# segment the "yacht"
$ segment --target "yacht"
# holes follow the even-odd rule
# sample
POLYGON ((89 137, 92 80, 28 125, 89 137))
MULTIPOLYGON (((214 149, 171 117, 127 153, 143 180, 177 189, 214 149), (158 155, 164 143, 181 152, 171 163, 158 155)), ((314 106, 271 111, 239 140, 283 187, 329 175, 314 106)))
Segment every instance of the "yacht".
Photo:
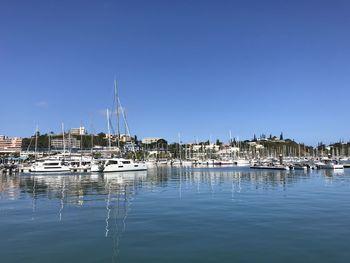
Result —
POLYGON ((144 163, 138 162, 134 162, 134 161, 130 159, 118 158, 112 158, 106 160, 103 165, 103 172, 112 172, 131 171, 140 171, 147 170, 147 165, 144 163))
POLYGON ((322 161, 315 163, 316 167, 319 169, 344 169, 344 165, 340 164, 336 161, 334 161, 328 158, 323 158, 322 161))
POLYGON ((350 158, 342 158, 339 160, 339 164, 342 164, 344 168, 350 168, 350 158))
POLYGON ((157 160, 155 159, 149 159, 145 161, 145 162, 148 168, 149 167, 153 167, 157 166, 157 160))
POLYGON ((249 167, 252 169, 261 169, 278 170, 290 170, 290 167, 286 165, 276 164, 255 164, 249 167))
POLYGON ((32 172, 44 173, 55 172, 70 172, 70 170, 68 166, 62 161, 60 160, 51 159, 47 159, 45 160, 38 160, 31 166, 29 171, 32 172))
POLYGON ((311 167, 303 163, 293 163, 295 164, 291 165, 291 168, 295 170, 307 170, 311 167))
POLYGON ((192 166, 193 165, 193 161, 189 160, 182 160, 181 164, 183 165, 181 166, 192 166))
POLYGON ((234 159, 233 161, 234 165, 241 167, 246 167, 244 166, 249 167, 251 165, 250 161, 246 159, 238 158, 240 159, 234 159))
POLYGON ((333 163, 326 164, 323 168, 324 169, 344 169, 344 165, 335 163, 331 162, 333 163))
POLYGON ((107 161, 104 159, 94 159, 91 163, 91 172, 103 172, 104 167, 104 163, 107 161))
POLYGON ((194 163, 190 160, 186 160, 175 159, 171 160, 168 163, 168 165, 175 166, 192 166, 193 164, 194 163))
POLYGON ((75 171, 80 170, 82 171, 87 170, 85 171, 90 170, 92 164, 92 160, 91 157, 87 157, 83 156, 85 157, 72 157, 68 159, 65 159, 66 163, 68 163, 70 170, 75 171))

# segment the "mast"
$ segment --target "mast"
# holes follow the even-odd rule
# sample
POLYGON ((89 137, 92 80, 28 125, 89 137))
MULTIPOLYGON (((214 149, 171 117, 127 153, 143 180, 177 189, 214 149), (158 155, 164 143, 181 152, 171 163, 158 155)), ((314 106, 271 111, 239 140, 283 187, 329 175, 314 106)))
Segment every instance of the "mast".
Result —
POLYGON ((35 161, 37 158, 37 152, 38 138, 38 125, 36 126, 35 139, 35 161))
POLYGON ((65 140, 64 128, 64 124, 62 121, 62 131, 63 145, 63 155, 65 152, 65 147, 66 149, 65 140))
POLYGON ((233 162, 233 157, 232 150, 233 152, 232 138, 232 134, 230 129, 229 132, 229 155, 231 158, 233 162))
POLYGON ((48 137, 48 146, 49 156, 51 153, 51 135, 49 132, 48 137))
POLYGON ((91 123, 91 155, 93 158, 93 145, 94 147, 93 143, 94 135, 93 130, 93 126, 91 123))
POLYGON ((70 144, 68 144, 69 150, 69 154, 71 157, 72 145, 71 130, 69 130, 68 137, 69 135, 68 139, 68 143, 70 144))
POLYGON ((179 147, 179 153, 180 165, 182 161, 182 153, 181 155, 182 148, 181 144, 180 133, 178 133, 179 147))
POLYGON ((91 133, 91 156, 93 153, 93 137, 94 137, 93 133, 91 133))
POLYGON ((120 106, 119 99, 119 95, 117 85, 117 81, 115 78, 114 83, 115 100, 116 102, 116 110, 117 126, 117 142, 118 150, 120 147, 120 115, 119 110, 120 106))
POLYGON ((81 132, 80 137, 80 148, 82 154, 83 148, 83 135, 81 131, 80 134, 81 132))
MULTIPOLYGON (((127 133, 128 136, 131 137, 130 129, 129 128, 126 117, 125 112, 120 102, 119 96, 118 98, 117 96, 118 104, 120 106, 121 112, 124 122, 124 123, 127 133)), ((136 153, 134 144, 132 140, 131 141, 132 151, 134 153, 135 159, 136 157, 136 153)))
POLYGON ((110 136, 111 138, 110 131, 110 122, 109 113, 109 109, 107 109, 107 121, 108 137, 108 146, 110 151, 111 149, 111 140, 110 136))
POLYGON ((210 159, 214 158, 212 156, 213 148, 211 148, 211 146, 212 136, 210 135, 209 143, 209 147, 210 159))
MULTIPOLYGON (((83 133, 81 128, 79 129, 80 137, 80 149, 81 153, 80 160, 80 166, 82 165, 83 149, 83 133)), ((80 127, 83 127, 81 123, 80 127)))

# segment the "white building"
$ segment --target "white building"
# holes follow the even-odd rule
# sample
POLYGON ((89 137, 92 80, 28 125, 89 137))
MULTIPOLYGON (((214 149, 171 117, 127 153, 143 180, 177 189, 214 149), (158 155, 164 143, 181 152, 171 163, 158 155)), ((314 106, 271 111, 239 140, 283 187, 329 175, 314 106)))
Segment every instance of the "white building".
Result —
POLYGON ((147 138, 142 139, 142 143, 145 144, 150 144, 155 143, 163 138, 155 137, 149 137, 147 138))
POLYGON ((57 138, 51 139, 51 148, 58 149, 63 149, 64 147, 67 149, 79 149, 80 147, 80 140, 74 137, 66 137, 64 141, 65 143, 63 144, 63 139, 61 138, 57 138))
POLYGON ((86 129, 84 129, 86 128, 82 126, 78 128, 74 128, 70 129, 70 134, 73 135, 86 135, 87 133, 86 129))
POLYGON ((120 134, 120 141, 126 143, 127 142, 131 142, 132 141, 132 137, 130 135, 124 134, 120 134))
POLYGON ((22 142, 22 138, 15 137, 11 138, 6 136, 0 135, 0 152, 20 152, 21 150, 22 142))

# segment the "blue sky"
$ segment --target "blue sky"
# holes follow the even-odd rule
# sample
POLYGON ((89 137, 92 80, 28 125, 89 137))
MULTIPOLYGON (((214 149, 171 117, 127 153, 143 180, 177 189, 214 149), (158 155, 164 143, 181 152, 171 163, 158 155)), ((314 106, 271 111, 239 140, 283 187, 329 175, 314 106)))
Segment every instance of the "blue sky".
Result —
POLYGON ((32 1, 0 0, 0 87, 1 95, 0 134, 16 136, 30 136, 38 123, 41 132, 59 131, 63 121, 67 129, 82 124, 90 130, 106 132, 107 127, 103 110, 113 105, 113 81, 115 74, 118 80, 121 100, 126 109, 131 132, 139 137, 160 136, 175 142, 179 132, 183 141, 215 139, 228 140, 230 129, 233 137, 252 138, 254 134, 278 134, 283 131, 285 136, 314 145, 319 141, 330 142, 350 139, 349 103, 350 91, 350 1, 213 1, 32 1))

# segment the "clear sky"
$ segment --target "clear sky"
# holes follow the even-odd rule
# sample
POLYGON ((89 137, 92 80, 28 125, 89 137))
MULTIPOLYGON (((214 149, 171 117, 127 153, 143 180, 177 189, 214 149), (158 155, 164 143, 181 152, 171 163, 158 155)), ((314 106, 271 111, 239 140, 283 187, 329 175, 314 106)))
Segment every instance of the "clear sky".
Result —
POLYGON ((0 0, 0 134, 15 136, 30 136, 38 123, 41 133, 52 131, 58 132, 63 121, 66 128, 78 127, 81 123, 90 130, 106 132, 105 109, 113 105, 113 80, 116 74, 118 80, 121 100, 126 109, 131 132, 139 137, 164 137, 170 141, 176 141, 179 132, 183 141, 215 139, 228 140, 230 129, 233 137, 252 138, 254 133, 279 135, 282 130, 285 136, 310 144, 350 139, 350 1, 292 0, 198 1, 151 1, 94 1, 82 0, 52 1, 48 0, 34 1, 0 0))

